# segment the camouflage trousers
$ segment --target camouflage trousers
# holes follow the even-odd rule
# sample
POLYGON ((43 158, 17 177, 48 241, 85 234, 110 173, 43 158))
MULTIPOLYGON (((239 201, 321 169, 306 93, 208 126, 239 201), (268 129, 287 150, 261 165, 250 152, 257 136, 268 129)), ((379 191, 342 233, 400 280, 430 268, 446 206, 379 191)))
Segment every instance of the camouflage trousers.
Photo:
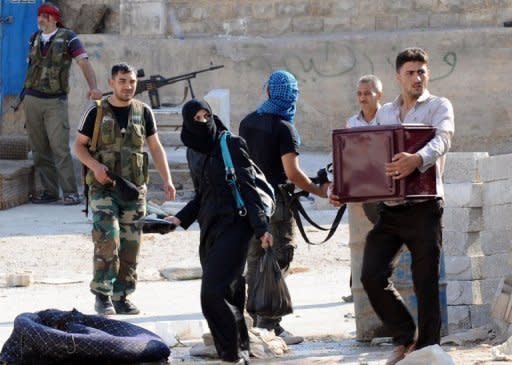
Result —
POLYGON ((93 219, 92 237, 94 244, 93 271, 93 278, 90 284, 90 288, 93 293, 98 293, 110 296, 115 300, 119 300, 121 296, 126 296, 135 290, 137 279, 136 267, 141 241, 141 227, 137 227, 133 222, 145 216, 146 212, 145 195, 141 194, 138 200, 127 202, 121 200, 114 191, 100 188, 90 185, 89 198, 93 219))

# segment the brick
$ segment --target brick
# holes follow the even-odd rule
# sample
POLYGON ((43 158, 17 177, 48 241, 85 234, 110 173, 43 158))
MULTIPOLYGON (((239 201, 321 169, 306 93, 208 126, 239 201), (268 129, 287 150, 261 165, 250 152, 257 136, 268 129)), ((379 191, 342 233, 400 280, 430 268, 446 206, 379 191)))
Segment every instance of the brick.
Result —
POLYGON ((446 163, 444 171, 444 183, 455 183, 480 182, 480 170, 483 166, 478 162, 485 159, 486 164, 489 156, 487 152, 449 152, 446 157, 446 163))
MULTIPOLYGON (((361 14, 361 13, 358 7, 358 2, 354 1, 334 1, 334 3, 332 7, 332 15, 335 16, 345 16, 361 14)), ((361 2, 360 0, 359 3, 361 2)), ((367 12, 362 12, 365 13, 367 12)))
POLYGON ((443 12, 460 13, 464 11, 464 1, 466 0, 438 0, 434 5, 433 10, 437 12, 443 12))
POLYGON ((429 18, 428 14, 414 14, 406 13, 398 16, 397 28, 400 29, 411 29, 424 28, 428 28, 429 22, 429 18))
POLYGON ((429 26, 432 28, 436 28, 449 27, 460 26, 460 14, 454 13, 450 13, 446 14, 431 14, 429 17, 429 26))
POLYGON ((465 13, 461 15, 460 20, 460 24, 463 26, 482 26, 495 25, 497 17, 495 13, 486 11, 486 12, 480 11, 482 12, 477 12, 465 13))
POLYGON ((268 34, 271 35, 279 35, 291 32, 292 26, 292 20, 290 19, 271 19, 268 23, 268 34))
POLYGON ((477 232, 482 230, 484 225, 483 226, 482 209, 480 208, 461 208, 447 207, 444 209, 443 220, 443 226, 448 230, 456 230, 460 232, 477 232))
POLYGON ((496 10, 495 1, 496 0, 465 0, 464 3, 464 10, 465 12, 472 11, 481 11, 483 10, 492 11, 496 10))
POLYGON ((396 0, 392 1, 385 1, 383 4, 383 12, 386 13, 395 13, 400 12, 405 13, 411 11, 413 8, 413 2, 409 0, 396 0))
POLYGON ((445 202, 447 207, 482 207, 483 201, 486 200, 482 198, 483 194, 484 187, 482 183, 471 183, 460 183, 444 184, 445 196, 445 202))
POLYGON ((252 5, 252 13, 255 18, 260 19, 269 19, 275 17, 275 9, 273 4, 271 3, 258 3, 252 5))
POLYGON ((492 156, 485 160, 481 162, 479 167, 482 181, 485 182, 494 181, 512 178, 512 169, 509 167, 512 166, 512 154, 505 154, 499 155, 492 156))
POLYGON ((361 16, 368 15, 372 15, 374 16, 382 14, 384 3, 382 0, 360 0, 356 3, 358 3, 358 14, 361 16))
POLYGON ((462 256, 467 255, 474 256, 483 254, 482 247, 482 240, 479 232, 462 232, 455 230, 443 230, 443 250, 445 255, 450 256, 462 256))
POLYGON ((276 12, 278 16, 290 16, 309 15, 310 11, 309 1, 295 1, 293 2, 285 2, 287 3, 280 2, 276 4, 276 12))
POLYGON ((376 29, 376 20, 375 16, 369 15, 359 15, 351 18, 351 26, 353 31, 375 31, 376 29))
POLYGON ((324 24, 323 21, 323 17, 294 17, 292 20, 292 27, 293 33, 315 33, 322 32, 324 24))
POLYGON ((414 5, 414 9, 417 10, 425 10, 429 12, 431 12, 433 7, 433 1, 435 0, 415 0, 414 5))
POLYGON ((196 21, 199 20, 203 20, 207 17, 208 11, 203 7, 195 7, 191 9, 191 18, 196 21))
POLYGON ((183 7, 179 6, 181 7, 175 7, 175 13, 177 20, 182 21, 186 21, 190 20, 191 16, 191 11, 192 9, 188 7, 183 7))
POLYGON ((337 17, 328 17, 324 18, 324 31, 328 33, 338 32, 351 31, 354 29, 351 26, 351 20, 350 16, 339 16, 337 17))
POLYGON ((246 32, 252 36, 266 36, 271 34, 268 27, 269 21, 267 20, 251 18, 249 18, 245 20, 247 20, 246 27, 246 32))
POLYGON ((375 28, 377 31, 382 30, 393 30, 397 29, 397 25, 398 17, 395 15, 377 15, 375 19, 375 28))

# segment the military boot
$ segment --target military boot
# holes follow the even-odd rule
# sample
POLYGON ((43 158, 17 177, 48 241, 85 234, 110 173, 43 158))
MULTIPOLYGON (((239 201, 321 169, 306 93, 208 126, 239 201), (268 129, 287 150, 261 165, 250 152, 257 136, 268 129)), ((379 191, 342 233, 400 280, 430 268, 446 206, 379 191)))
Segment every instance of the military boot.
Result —
POLYGON ((133 315, 141 313, 140 312, 140 310, 130 301, 125 297, 127 296, 123 296, 120 300, 113 300, 112 302, 114 306, 115 310, 117 314, 129 314, 133 315))
POLYGON ((102 294, 96 294, 95 307, 95 311, 100 315, 112 315, 116 314, 113 304, 110 297, 102 294))

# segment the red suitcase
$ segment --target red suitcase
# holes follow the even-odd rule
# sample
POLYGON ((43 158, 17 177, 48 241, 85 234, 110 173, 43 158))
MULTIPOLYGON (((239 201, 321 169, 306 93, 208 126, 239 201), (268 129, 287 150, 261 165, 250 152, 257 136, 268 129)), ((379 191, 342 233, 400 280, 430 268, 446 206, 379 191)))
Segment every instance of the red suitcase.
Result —
POLYGON ((435 128, 421 125, 391 125, 387 126, 363 127, 333 130, 333 157, 334 191, 344 202, 378 201, 385 200, 400 200, 410 198, 428 198, 436 195, 436 171, 434 165, 422 174, 417 170, 404 179, 394 180, 390 177, 385 175, 385 163, 390 162, 393 155, 403 151, 413 153, 417 151, 430 141, 435 136, 435 128))

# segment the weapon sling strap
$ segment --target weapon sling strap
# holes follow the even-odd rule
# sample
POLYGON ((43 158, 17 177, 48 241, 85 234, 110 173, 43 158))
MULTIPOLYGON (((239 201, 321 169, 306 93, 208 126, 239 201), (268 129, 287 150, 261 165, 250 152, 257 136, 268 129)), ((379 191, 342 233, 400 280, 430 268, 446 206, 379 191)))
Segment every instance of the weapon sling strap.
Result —
POLYGON ((300 196, 304 196, 308 194, 302 191, 297 193, 290 192, 286 188, 280 187, 280 190, 288 208, 292 213, 300 232, 306 243, 313 245, 319 245, 325 243, 332 237, 340 223, 346 208, 346 204, 343 204, 338 210, 334 220, 330 228, 326 228, 322 227, 313 221, 306 212, 299 200, 300 196), (312 225, 317 228, 324 231, 329 230, 328 234, 324 240, 320 242, 312 242, 307 236, 302 222, 301 215, 312 225))
POLYGON ((100 100, 96 100, 96 104, 97 108, 96 116, 94 126, 92 140, 91 144, 89 148, 90 152, 95 153, 96 151, 99 136, 100 128, 100 124, 103 117, 102 101, 100 100))
MULTIPOLYGON (((95 100, 97 109, 96 112, 96 116, 94 124, 92 140, 89 149, 90 153, 94 153, 96 152, 99 136, 101 120, 102 120, 103 116, 102 100, 95 100)), ((87 166, 83 165, 83 181, 84 191, 85 207, 83 211, 87 217, 88 216, 89 200, 89 193, 88 195, 89 190, 88 186, 86 182, 87 166)))

